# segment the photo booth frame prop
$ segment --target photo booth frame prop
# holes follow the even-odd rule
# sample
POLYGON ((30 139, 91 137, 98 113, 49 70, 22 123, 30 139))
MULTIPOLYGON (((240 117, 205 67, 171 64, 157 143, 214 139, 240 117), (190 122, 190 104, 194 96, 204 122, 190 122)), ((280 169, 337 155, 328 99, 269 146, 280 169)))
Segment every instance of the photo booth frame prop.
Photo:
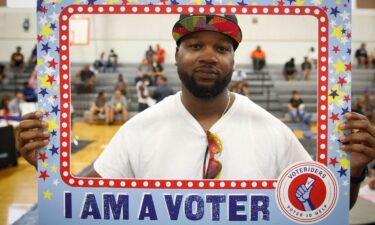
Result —
POLYGON ((39 224, 123 224, 125 220, 133 224, 173 224, 177 221, 182 224, 192 224, 193 222, 223 224, 246 221, 258 224, 348 224, 350 169, 350 156, 339 150, 341 144, 338 140, 343 133, 338 128, 340 122, 344 119, 343 115, 350 110, 351 68, 351 5, 345 0, 330 1, 314 0, 256 0, 236 2, 228 1, 192 1, 162 0, 153 2, 107 0, 67 1, 56 0, 46 1, 38 0, 37 10, 38 18, 38 88, 39 110, 43 112, 51 134, 49 146, 40 150, 38 154, 39 212, 39 224), (262 15, 300 15, 316 17, 318 24, 318 84, 317 88, 318 116, 317 157, 316 162, 303 162, 293 165, 285 170, 278 180, 164 180, 85 178, 73 176, 70 171, 70 109, 71 81, 69 51, 69 18, 77 14, 239 14, 262 15), (309 198, 297 203, 295 195, 304 187, 303 193, 309 192, 309 198))

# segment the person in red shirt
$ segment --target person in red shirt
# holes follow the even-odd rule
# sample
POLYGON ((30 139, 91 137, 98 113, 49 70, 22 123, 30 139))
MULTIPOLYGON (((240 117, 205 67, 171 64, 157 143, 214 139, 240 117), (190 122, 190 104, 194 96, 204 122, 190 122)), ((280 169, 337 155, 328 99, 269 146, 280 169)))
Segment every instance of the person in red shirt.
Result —
POLYGON ((265 65, 266 63, 266 56, 264 51, 262 51, 260 46, 258 45, 256 49, 251 53, 251 58, 253 63, 253 67, 254 71, 261 71, 265 65))
POLYGON ((156 53, 158 63, 163 64, 165 61, 165 50, 163 48, 162 49, 158 43, 156 46, 156 50, 155 55, 156 53))

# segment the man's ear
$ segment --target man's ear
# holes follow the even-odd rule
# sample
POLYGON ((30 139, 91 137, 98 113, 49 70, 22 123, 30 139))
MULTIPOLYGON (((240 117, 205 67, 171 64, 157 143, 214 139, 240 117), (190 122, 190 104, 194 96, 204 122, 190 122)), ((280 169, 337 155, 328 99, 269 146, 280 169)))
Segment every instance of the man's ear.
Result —
POLYGON ((179 46, 176 46, 175 53, 175 65, 177 65, 177 61, 179 49, 179 46))

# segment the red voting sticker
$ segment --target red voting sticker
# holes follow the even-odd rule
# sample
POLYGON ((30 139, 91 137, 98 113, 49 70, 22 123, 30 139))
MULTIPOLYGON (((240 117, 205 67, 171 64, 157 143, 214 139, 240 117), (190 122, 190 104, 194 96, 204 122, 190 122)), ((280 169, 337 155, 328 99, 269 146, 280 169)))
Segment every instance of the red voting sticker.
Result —
POLYGON ((335 207, 338 197, 338 184, 332 172, 321 164, 314 162, 304 162, 302 163, 298 163, 285 170, 280 177, 276 190, 276 200, 281 211, 287 218, 303 224, 315 223, 327 217, 335 207))

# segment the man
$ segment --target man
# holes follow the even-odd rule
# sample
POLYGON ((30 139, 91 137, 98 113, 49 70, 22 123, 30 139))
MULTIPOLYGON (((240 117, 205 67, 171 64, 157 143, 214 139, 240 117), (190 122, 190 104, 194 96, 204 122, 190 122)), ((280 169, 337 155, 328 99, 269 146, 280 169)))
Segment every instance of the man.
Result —
POLYGON ((256 49, 251 53, 251 57, 253 62, 253 70, 256 71, 261 71, 265 65, 266 63, 266 59, 265 61, 266 56, 264 51, 262 51, 260 46, 258 45, 256 49))
POLYGON ((81 93, 80 92, 82 91, 78 88, 81 86, 85 87, 83 92, 94 92, 95 90, 95 73, 90 69, 90 65, 89 64, 85 64, 83 68, 77 73, 76 77, 80 79, 76 84, 77 86, 77 92, 81 93))
POLYGON ((301 63, 301 68, 304 78, 304 80, 308 80, 312 67, 312 66, 311 62, 309 62, 307 57, 304 57, 304 60, 302 64, 301 63))
POLYGON ((311 114, 307 114, 304 110, 304 106, 303 101, 298 92, 299 91, 294 90, 293 92, 292 90, 292 95, 290 100, 288 104, 288 112, 291 117, 292 121, 292 122, 296 122, 300 121, 309 126, 311 122, 311 114))
POLYGON ((118 61, 118 56, 113 49, 111 49, 109 54, 108 56, 107 65, 105 65, 109 68, 112 68, 112 71, 113 73, 117 71, 118 61))
MULTIPOLYGON (((167 98, 134 117, 121 127, 94 165, 94 169, 87 175, 93 177, 109 177, 173 179, 210 179, 214 178, 227 179, 265 179, 276 178, 284 168, 293 162, 311 160, 295 136, 284 124, 247 98, 227 91, 227 86, 230 82, 234 64, 234 52, 243 37, 235 16, 231 15, 222 16, 212 15, 182 15, 173 28, 173 36, 177 44, 175 56, 178 73, 182 83, 182 91, 167 98)), ((341 141, 352 144, 344 145, 343 150, 352 152, 352 176, 361 178, 365 165, 375 157, 375 128, 370 126, 367 120, 356 114, 346 114, 349 121, 343 125, 343 129, 360 129, 361 132, 343 137, 341 141)), ((26 115, 21 124, 22 155, 32 164, 36 166, 36 149, 48 145, 48 140, 37 140, 49 137, 41 131, 30 130, 36 128, 47 128, 47 123, 40 121, 41 112, 26 115)), ((353 184, 352 195, 355 201, 359 185, 353 184)))
POLYGON ((23 70, 24 66, 24 56, 21 52, 21 47, 17 45, 16 52, 11 55, 11 68, 17 70, 23 70))
POLYGON ((283 74, 286 81, 293 80, 294 80, 296 75, 297 71, 295 67, 294 58, 291 58, 290 60, 285 63, 283 71, 283 74))
POLYGON ((360 48, 356 50, 355 54, 355 58, 356 58, 358 63, 358 67, 366 67, 368 63, 369 59, 368 54, 366 48, 366 44, 364 43, 362 43, 360 48))
POLYGON ((113 123, 115 119, 116 115, 118 115, 118 113, 121 117, 121 122, 123 123, 127 121, 128 120, 127 101, 125 97, 122 94, 121 90, 117 89, 112 97, 111 101, 109 105, 109 111, 110 109, 109 116, 109 123, 113 123))

